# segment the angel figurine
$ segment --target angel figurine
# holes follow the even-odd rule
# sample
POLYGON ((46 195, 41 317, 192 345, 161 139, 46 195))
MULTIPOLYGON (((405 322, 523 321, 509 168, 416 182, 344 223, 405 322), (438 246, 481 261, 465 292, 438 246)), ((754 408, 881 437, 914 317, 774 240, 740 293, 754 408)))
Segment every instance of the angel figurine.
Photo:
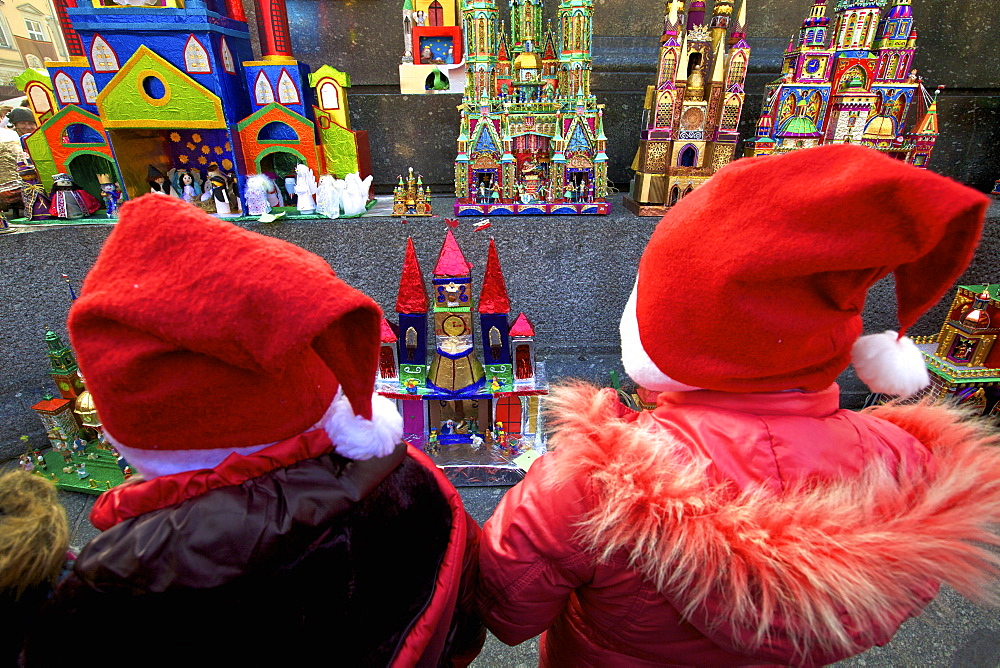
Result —
POLYGON ((244 193, 247 206, 247 214, 251 216, 260 216, 270 212, 272 208, 268 198, 268 192, 269 186, 274 184, 265 175, 259 174, 248 176, 244 193))
POLYGON ((297 209, 299 213, 304 214, 314 212, 316 207, 314 197, 317 191, 316 179, 312 170, 306 164, 300 164, 296 166, 296 179, 295 192, 297 199, 297 209))

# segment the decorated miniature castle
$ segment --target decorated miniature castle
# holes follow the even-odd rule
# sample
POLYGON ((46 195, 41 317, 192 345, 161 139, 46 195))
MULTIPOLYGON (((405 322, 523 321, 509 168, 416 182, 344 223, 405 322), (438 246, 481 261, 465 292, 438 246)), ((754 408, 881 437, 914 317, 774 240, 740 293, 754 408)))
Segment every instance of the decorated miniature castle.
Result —
MULTIPOLYGON (((492 481, 503 480, 501 468, 518 478, 509 463, 512 456, 540 444, 540 397, 548 393, 543 363, 535 361, 534 328, 522 312, 509 324, 510 304, 496 246, 491 238, 478 306, 473 305, 472 269, 449 229, 433 272, 431 298, 428 294, 412 240, 408 240, 396 305, 398 326, 383 320, 377 392, 398 402, 404 421, 404 439, 430 453, 447 472, 466 475, 472 466, 492 469, 492 481), (433 332, 432 353, 428 345, 430 324, 433 332), (479 333, 475 328, 474 307, 478 311, 479 333)), ((469 477, 458 482, 473 482, 469 477)))
POLYGON ((733 0, 716 0, 710 22, 706 24, 705 2, 694 0, 687 11, 682 0, 668 2, 655 85, 647 87, 639 146, 632 167, 635 172, 629 195, 624 198, 624 205, 638 215, 662 216, 669 207, 703 183, 714 173, 733 159, 738 138, 737 129, 745 97, 744 84, 750 52, 745 36, 746 22, 746 0, 742 1, 737 19, 731 23, 733 0))
MULTIPOLYGON (((937 334, 912 338, 925 358, 931 381, 929 387, 906 401, 913 402, 929 396, 935 399, 948 399, 1000 419, 1000 346, 996 343, 1000 332, 1000 284, 959 286, 944 322, 937 334)), ((886 398, 876 394, 870 401, 881 402, 886 398)))
POLYGON ((404 94, 449 92, 461 93, 466 85, 466 68, 463 56, 464 41, 460 25, 461 15, 461 0, 403 0, 402 17, 404 51, 399 69, 400 77, 400 92, 404 94))
POLYGON ((57 13, 71 56, 69 61, 47 63, 47 70, 29 70, 17 79, 42 125, 26 139, 27 149, 47 186, 53 173, 68 172, 79 186, 99 198, 101 194, 97 174, 112 175, 129 198, 151 191, 146 179, 151 169, 163 174, 176 169, 235 178, 241 191, 248 174, 271 172, 283 178, 302 163, 318 174, 371 173, 366 133, 351 131, 345 93, 350 77, 328 66, 309 74, 309 67, 293 58, 284 0, 257 0, 256 6, 263 59, 253 61, 247 20, 240 0, 165 0, 128 6, 108 0, 91 0, 78 6, 69 0, 57 0, 57 13))
MULTIPOLYGON (((45 340, 51 368, 50 373, 62 396, 55 397, 47 393, 42 400, 31 406, 43 424, 52 451, 43 453, 39 448, 30 448, 21 459, 21 468, 50 479, 61 489, 92 494, 99 494, 124 481, 126 473, 123 461, 108 443, 103 433, 103 427, 91 394, 86 388, 71 350, 52 330, 46 332, 45 340)), ((21 438, 27 443, 28 436, 21 438)))
POLYGON ((926 167, 938 135, 936 99, 927 92, 912 65, 917 35, 913 22, 911 0, 837 0, 835 23, 830 31, 826 0, 814 0, 812 10, 784 53, 781 77, 765 86, 765 101, 749 155, 767 155, 828 143, 854 143, 866 145, 920 167, 926 167), (909 110, 915 109, 916 124, 909 126, 909 110), (881 14, 888 1, 888 10, 881 14))
POLYGON ((511 0, 511 31, 509 40, 498 19, 496 0, 466 0, 463 7, 463 27, 467 40, 468 83, 463 97, 455 172, 457 215, 568 214, 608 214, 606 138, 603 125, 603 105, 598 105, 590 90, 593 0, 561 0, 558 9, 558 30, 549 25, 543 32, 542 0, 511 0))
POLYGON ((415 175, 411 166, 406 177, 399 176, 398 182, 394 189, 392 216, 433 216, 430 198, 430 189, 424 185, 420 174, 415 175))

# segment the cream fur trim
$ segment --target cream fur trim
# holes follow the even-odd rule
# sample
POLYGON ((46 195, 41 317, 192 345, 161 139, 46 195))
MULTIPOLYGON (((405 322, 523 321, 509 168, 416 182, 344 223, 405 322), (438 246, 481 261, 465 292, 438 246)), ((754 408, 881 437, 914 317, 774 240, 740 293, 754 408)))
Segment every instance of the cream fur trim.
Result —
POLYGON ((620 323, 620 333, 623 365, 627 374, 637 383, 647 389, 655 391, 692 391, 700 388, 682 383, 671 378, 662 372, 647 354, 642 345, 636 312, 638 283, 638 276, 635 285, 626 305, 620 323))
MULTIPOLYGON (((347 398, 339 391, 324 415, 311 429, 323 429, 329 436, 337 453, 346 458, 356 460, 365 460, 390 454, 402 437, 403 421, 393 402, 374 393, 372 397, 372 420, 367 420, 355 415, 347 398)), ((251 455, 275 443, 268 443, 238 448, 228 448, 185 450, 154 450, 130 447, 121 443, 105 430, 107 438, 137 472, 147 479, 189 471, 215 468, 231 454, 251 455)))
POLYGON ((891 330, 877 334, 862 336, 852 346, 852 363, 858 376, 872 391, 902 397, 907 397, 930 385, 930 380, 923 355, 910 337, 899 337, 897 332, 891 330))

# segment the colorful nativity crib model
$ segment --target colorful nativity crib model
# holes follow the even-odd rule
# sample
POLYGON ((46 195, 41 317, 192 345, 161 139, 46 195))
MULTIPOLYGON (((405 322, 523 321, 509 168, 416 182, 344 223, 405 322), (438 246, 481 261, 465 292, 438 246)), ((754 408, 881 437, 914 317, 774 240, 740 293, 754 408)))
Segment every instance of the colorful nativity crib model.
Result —
POLYGON ((498 19, 496 0, 466 0, 463 6, 463 29, 467 39, 468 82, 462 102, 455 172, 456 197, 455 212, 458 216, 572 214, 608 214, 606 138, 603 122, 603 107, 590 92, 593 0, 561 0, 557 10, 558 31, 549 26, 543 31, 543 0, 511 0, 511 31, 509 40, 498 19))
MULTIPOLYGON (((960 285, 940 331, 935 335, 912 338, 925 357, 932 385, 907 402, 929 397, 941 400, 950 400, 973 409, 979 413, 1000 419, 1000 346, 996 343, 1000 331, 1000 284, 960 285)), ((882 403, 887 397, 875 395, 869 398, 869 403, 882 403)))
POLYGON ((125 461, 113 448, 104 436, 102 424, 91 394, 86 388, 71 350, 55 332, 49 330, 45 337, 50 367, 50 375, 58 388, 60 396, 47 395, 32 407, 44 426, 52 450, 45 452, 36 447, 29 447, 21 459, 21 468, 52 480, 58 489, 93 494, 99 494, 123 482, 131 472, 125 461))
POLYGON ((165 0, 128 6, 108 0, 56 0, 57 12, 71 56, 69 62, 48 62, 46 70, 28 69, 17 81, 42 124, 26 141, 27 148, 47 187, 54 173, 67 172, 83 188, 100 198, 99 174, 111 175, 129 198, 151 191, 147 178, 152 169, 165 175, 174 170, 196 171, 204 184, 213 173, 236 181, 241 194, 248 175, 269 173, 280 182, 302 163, 318 174, 333 173, 340 177, 358 170, 363 178, 371 172, 366 132, 351 131, 345 93, 351 82, 348 75, 326 65, 314 72, 293 57, 284 0, 256 0, 262 58, 254 61, 246 15, 241 0, 165 0))
POLYGON ((496 245, 491 238, 478 305, 473 304, 472 268, 449 229, 434 269, 429 299, 412 239, 408 240, 396 304, 398 324, 383 321, 377 392, 396 401, 404 420, 404 439, 428 452, 457 485, 513 484, 524 475, 513 459, 527 451, 543 449, 540 411, 543 397, 548 391, 544 364, 535 360, 534 327, 523 313, 509 322, 510 303, 496 245))
POLYGON ((885 14, 881 13, 888 0, 838 0, 834 8, 836 16, 831 30, 826 0, 815 0, 812 9, 784 53, 781 76, 765 86, 765 98, 754 141, 748 142, 747 155, 768 155, 829 143, 852 143, 865 145, 922 168, 927 166, 938 135, 936 94, 932 99, 912 67, 917 37, 910 0, 889 0, 885 14))
POLYGON ((627 209, 641 216, 659 216, 733 159, 739 136, 737 130, 745 98, 744 85, 750 54, 746 38, 746 0, 742 0, 737 18, 732 22, 733 0, 715 0, 710 22, 706 24, 705 2, 694 0, 686 10, 683 2, 668 1, 655 84, 647 87, 639 146, 631 168, 635 173, 629 193, 623 200, 627 209))

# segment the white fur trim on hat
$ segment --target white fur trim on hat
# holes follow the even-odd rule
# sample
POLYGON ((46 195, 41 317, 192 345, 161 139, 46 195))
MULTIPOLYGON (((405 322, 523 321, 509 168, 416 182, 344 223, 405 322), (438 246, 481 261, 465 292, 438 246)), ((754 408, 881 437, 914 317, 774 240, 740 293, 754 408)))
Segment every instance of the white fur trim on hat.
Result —
POLYGON ((642 346, 636 312, 638 282, 638 278, 624 310, 620 323, 620 333, 623 365, 627 374, 637 383, 648 390, 659 391, 689 391, 701 389, 675 380, 663 373, 650 358, 642 346))
POLYGON ((902 397, 908 397, 929 385, 930 381, 923 355, 910 337, 898 337, 897 332, 889 330, 878 334, 862 336, 852 346, 852 363, 858 376, 873 392, 902 397))
MULTIPOLYGON (((367 420, 355 415, 347 398, 339 391, 324 415, 311 429, 323 429, 329 436, 337 453, 349 459, 362 460, 386 456, 392 453, 402 437, 403 420, 392 401, 374 393, 372 397, 372 420, 367 420)), ((244 456, 253 454, 274 444, 269 443, 238 448, 155 450, 125 446, 105 430, 108 440, 125 458, 134 469, 147 479, 184 472, 215 468, 233 453, 244 456)))
POLYGON ((244 456, 252 454, 269 446, 273 443, 236 448, 228 448, 188 450, 154 450, 127 446, 118 441, 105 429, 104 433, 108 440, 128 462, 138 472, 147 480, 162 476, 197 470, 211 469, 219 465, 230 455, 234 453, 244 456))
POLYGON ((401 440, 403 428, 403 420, 392 401, 377 394, 372 395, 372 420, 366 420, 354 413, 349 400, 339 391, 327 412, 317 425, 326 431, 334 445, 337 453, 349 459, 362 460, 386 456, 394 451, 395 447, 401 440))

